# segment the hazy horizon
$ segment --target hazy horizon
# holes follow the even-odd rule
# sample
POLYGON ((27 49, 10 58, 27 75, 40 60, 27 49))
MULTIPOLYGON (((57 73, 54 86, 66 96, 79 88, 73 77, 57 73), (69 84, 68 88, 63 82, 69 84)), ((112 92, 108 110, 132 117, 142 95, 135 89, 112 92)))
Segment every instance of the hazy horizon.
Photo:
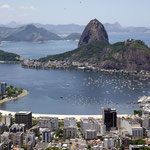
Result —
POLYGON ((53 0, 16 0, 10 1, 12 0, 0 0, 0 20, 1 20, 0 24, 6 24, 13 21, 22 23, 23 24, 35 23, 50 24, 58 25, 69 24, 74 24, 85 25, 92 19, 97 18, 100 22, 105 23, 111 23, 118 22, 124 27, 129 26, 140 27, 150 27, 150 23, 148 19, 149 17, 149 10, 150 0, 125 0, 127 1, 119 0, 91 0, 63 0, 64 1, 57 0, 53 1, 53 0))
MULTIPOLYGON (((21 22, 11 21, 7 23, 2 24, 4 23, 1 23, 0 25, 8 26, 6 25, 13 24, 14 23, 18 25, 18 26, 23 25, 37 24, 46 25, 57 25, 55 26, 60 25, 74 25, 85 26, 88 24, 79 24, 75 23, 61 24, 62 23, 58 24, 48 23, 34 22, 23 23, 21 22)), ((126 27, 141 27, 150 28, 150 26, 133 26, 127 25, 129 26, 124 26, 121 24, 120 24, 121 23, 117 21, 115 22, 111 22, 113 23, 107 22, 103 22, 105 23, 101 22, 101 23, 105 24, 109 23, 107 24, 113 24, 118 23, 123 27, 125 28, 126 27)), ((90 23, 90 20, 89 21, 90 23)))

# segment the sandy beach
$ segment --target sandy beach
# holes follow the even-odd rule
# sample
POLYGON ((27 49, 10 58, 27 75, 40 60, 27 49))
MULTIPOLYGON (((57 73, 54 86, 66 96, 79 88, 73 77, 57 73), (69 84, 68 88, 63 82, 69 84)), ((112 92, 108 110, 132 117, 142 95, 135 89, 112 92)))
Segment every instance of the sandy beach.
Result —
POLYGON ((23 90, 23 92, 19 95, 16 97, 4 98, 6 99, 0 100, 0 104, 10 101, 19 99, 28 95, 29 92, 27 90, 23 90))
MULTIPOLYGON (((36 118, 41 117, 58 117, 59 119, 63 119, 67 117, 73 117, 77 119, 75 120, 81 120, 79 119, 84 117, 85 118, 92 117, 96 119, 98 118, 102 118, 102 115, 68 115, 70 114, 66 115, 68 114, 63 115, 59 114, 40 114, 34 113, 33 112, 32 117, 36 118)), ((0 110, 0 113, 2 113, 2 115, 9 115, 10 114, 14 116, 16 112, 3 110, 0 110)), ((130 115, 130 117, 133 115, 123 114, 119 114, 116 116, 121 117, 129 117, 130 115)))
MULTIPOLYGON (((98 118, 102 118, 102 115, 77 115, 63 114, 65 115, 59 114, 42 114, 34 113, 31 115, 35 118, 42 117, 58 117, 59 119, 63 119, 67 117, 73 117, 77 119, 75 120, 80 120, 80 118, 85 118, 92 117, 96 119, 98 118)), ((21 94, 17 97, 5 98, 5 99, 0 101, 0 104, 10 101, 14 100, 19 99, 27 95, 28 95, 28 91, 27 90, 23 90, 23 93, 21 94)), ((12 114, 10 115, 14 116, 16 112, 12 111, 0 110, 0 113, 3 115, 7 115, 12 114)), ((119 114, 116 116, 121 117, 128 117, 133 115, 123 114, 119 114)))

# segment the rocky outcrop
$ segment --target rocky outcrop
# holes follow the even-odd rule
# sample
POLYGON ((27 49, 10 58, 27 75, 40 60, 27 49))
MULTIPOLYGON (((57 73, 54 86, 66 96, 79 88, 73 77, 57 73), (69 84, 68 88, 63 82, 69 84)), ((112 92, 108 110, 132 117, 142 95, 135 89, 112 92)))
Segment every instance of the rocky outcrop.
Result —
POLYGON ((120 42, 113 44, 109 44, 105 41, 96 41, 78 48, 75 50, 67 52, 62 54, 59 54, 52 56, 45 57, 39 60, 43 62, 50 60, 60 60, 72 62, 73 61, 77 61, 81 63, 86 62, 95 66, 96 66, 101 69, 114 69, 119 70, 134 71, 138 71, 143 70, 150 71, 150 48, 143 42, 139 40, 128 40, 124 42, 120 42))
POLYGON ((113 44, 109 44, 108 40, 108 36, 106 31, 104 27, 98 20, 94 19, 87 25, 81 37, 78 45, 79 47, 75 50, 64 53, 46 57, 40 59, 40 61, 45 62, 49 60, 59 60, 68 61, 70 62, 77 61, 81 63, 86 62, 95 66, 100 69, 113 69, 131 71, 136 71, 145 70, 150 71, 150 49, 143 41, 130 39, 126 41, 113 44))
POLYGON ((78 47, 85 46, 83 45, 89 44, 95 41, 104 41, 108 42, 108 35, 103 25, 96 19, 92 20, 91 20, 85 28, 85 29, 82 34, 79 42, 78 47))

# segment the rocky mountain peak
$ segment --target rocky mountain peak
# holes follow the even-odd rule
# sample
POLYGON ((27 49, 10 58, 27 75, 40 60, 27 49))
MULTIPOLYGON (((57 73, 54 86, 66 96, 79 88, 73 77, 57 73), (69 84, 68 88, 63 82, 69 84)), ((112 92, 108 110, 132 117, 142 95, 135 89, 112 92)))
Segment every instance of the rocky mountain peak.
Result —
POLYGON ((92 19, 94 20, 91 20, 85 28, 85 29, 82 34, 79 42, 78 47, 80 47, 93 42, 96 41, 104 41, 108 42, 108 35, 102 23, 101 23, 96 19, 92 19))
POLYGON ((37 27, 32 24, 29 24, 23 27, 24 29, 33 30, 37 29, 37 27))

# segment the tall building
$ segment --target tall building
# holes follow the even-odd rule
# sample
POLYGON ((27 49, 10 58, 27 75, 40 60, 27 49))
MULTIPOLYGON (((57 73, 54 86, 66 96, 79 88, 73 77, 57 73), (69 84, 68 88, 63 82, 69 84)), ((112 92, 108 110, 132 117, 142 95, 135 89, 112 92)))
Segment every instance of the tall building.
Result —
POLYGON ((47 128, 51 131, 57 131, 58 129, 58 118, 56 117, 39 117, 38 120, 38 126, 41 128, 47 128))
POLYGON ((77 134, 77 128, 73 126, 67 126, 69 127, 64 127, 63 130, 63 136, 66 138, 76 138, 77 134))
POLYGON ((87 118, 81 118, 80 121, 81 131, 85 137, 85 139, 92 140, 92 139, 96 139, 100 137, 105 135, 106 133, 106 125, 104 124, 103 123, 101 119, 95 119, 91 117, 87 118))
POLYGON ((46 129, 42 131, 42 142, 49 143, 50 143, 51 138, 51 134, 49 129, 46 129))
POLYGON ((26 139, 24 141, 25 145, 29 145, 27 144, 31 145, 28 143, 31 142, 33 147, 34 145, 35 147, 35 134, 32 132, 31 132, 27 134, 24 139, 26 139))
POLYGON ((21 123, 26 124, 26 128, 29 129, 32 127, 32 112, 25 112, 21 111, 15 114, 15 123, 19 124, 23 124, 21 123))
POLYGON ((86 130, 85 135, 85 139, 87 140, 89 140, 94 139, 92 140, 97 139, 97 131, 95 130, 86 130))
POLYGON ((6 116, 2 116, 2 121, 1 119, 2 123, 3 123, 8 127, 10 127, 12 124, 12 116, 10 115, 4 115, 6 116))
POLYGON ((141 139, 143 136, 143 128, 142 128, 140 123, 138 122, 136 121, 138 120, 133 119, 121 118, 120 121, 120 128, 122 128, 121 135, 124 136, 129 135, 127 136, 132 136, 132 138, 137 139, 141 139))
POLYGON ((6 88, 7 84, 4 82, 0 82, 0 95, 5 95, 6 93, 6 88))
POLYGON ((24 124, 14 124, 9 128, 9 132, 15 133, 20 132, 24 132, 25 134, 26 129, 26 125, 24 124))
POLYGON ((110 108, 103 108, 103 112, 102 119, 103 117, 103 122, 106 126, 106 129, 107 131, 114 130, 117 128, 117 114, 116 109, 110 108))
POLYGON ((71 117, 73 118, 64 118, 64 125, 63 132, 63 136, 67 138, 76 138, 77 134, 77 127, 75 118, 71 117))
POLYGON ((13 146, 15 147, 24 145, 23 144, 23 133, 21 132, 19 133, 15 133, 13 139, 13 146))
POLYGON ((71 117, 73 118, 69 117, 71 118, 64 118, 64 127, 72 126, 76 127, 76 122, 75 118, 71 117))

